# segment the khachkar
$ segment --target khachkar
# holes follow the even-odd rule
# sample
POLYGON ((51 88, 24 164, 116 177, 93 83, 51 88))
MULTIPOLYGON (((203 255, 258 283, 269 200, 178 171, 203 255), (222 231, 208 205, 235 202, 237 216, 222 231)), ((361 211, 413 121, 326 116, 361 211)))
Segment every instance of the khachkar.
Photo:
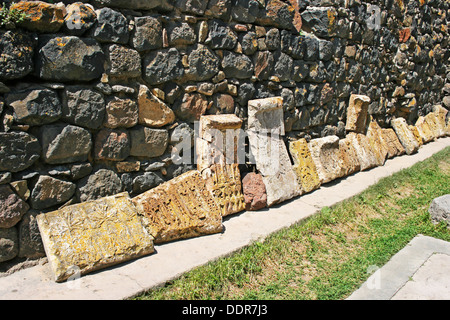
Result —
POLYGON ((143 226, 136 210, 127 193, 122 193, 89 202, 68 206, 56 211, 37 216, 37 222, 47 256, 57 282, 63 281, 73 276, 86 274, 92 271, 149 254, 154 252, 153 239, 143 226))
POLYGON ((136 197, 132 199, 139 213, 142 217, 143 224, 148 231, 154 238, 154 243, 160 243, 221 232, 223 229, 221 212, 215 200, 207 188, 204 180, 197 170, 191 170, 136 197))
POLYGON ((223 115, 215 115, 201 116, 200 121, 199 136, 196 141, 197 169, 205 180, 207 189, 209 190, 219 206, 223 217, 225 216, 245 210, 245 205, 244 196, 242 192, 242 185, 239 164, 245 162, 243 133, 241 129, 242 121, 237 116, 229 114, 223 115))
POLYGON ((302 192, 301 188, 297 181, 297 176, 293 169, 286 146, 283 140, 284 130, 283 101, 281 97, 251 100, 248 103, 248 133, 251 155, 258 171, 262 174, 264 184, 265 184, 267 196, 267 206, 271 206, 277 203, 283 202, 301 194, 302 192))

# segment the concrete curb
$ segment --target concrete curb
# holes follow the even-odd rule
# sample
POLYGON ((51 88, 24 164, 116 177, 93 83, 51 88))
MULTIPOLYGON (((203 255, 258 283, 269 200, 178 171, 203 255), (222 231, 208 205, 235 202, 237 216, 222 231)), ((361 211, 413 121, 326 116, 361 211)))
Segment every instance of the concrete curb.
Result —
MULTIPOLYGON (((416 283, 416 287, 420 285, 419 293, 411 294, 411 289, 405 286, 412 278, 415 273, 436 253, 450 255, 450 243, 445 241, 421 235, 418 235, 404 248, 391 258, 389 262, 370 276, 366 282, 347 299, 350 300, 376 300, 407 299, 415 298, 416 299, 429 299, 430 295, 426 292, 427 284, 423 282, 416 283)), ((440 297, 438 293, 434 291, 433 295, 437 295, 438 299, 440 297)), ((448 273, 446 276, 450 277, 448 273)))
POLYGON ((272 208, 254 212, 244 212, 224 219, 225 231, 222 233, 163 244, 155 246, 157 253, 90 274, 66 283, 55 283, 48 264, 40 265, 19 271, 6 277, 0 278, 0 299, 6 300, 37 299, 73 300, 78 299, 124 299, 135 296, 147 290, 165 283, 196 267, 232 253, 279 230, 290 226, 314 214, 324 206, 330 206, 358 194, 381 179, 426 159, 450 145, 450 137, 445 137, 421 147, 416 154, 397 157, 386 161, 385 165, 344 178, 322 186, 317 190, 272 208))

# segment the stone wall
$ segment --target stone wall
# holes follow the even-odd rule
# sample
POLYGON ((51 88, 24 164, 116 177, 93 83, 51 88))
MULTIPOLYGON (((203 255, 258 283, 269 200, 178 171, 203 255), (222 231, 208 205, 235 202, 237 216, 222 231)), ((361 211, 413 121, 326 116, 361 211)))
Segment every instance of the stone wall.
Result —
POLYGON ((247 101, 272 97, 282 97, 285 140, 314 139, 329 136, 346 137, 347 111, 352 93, 367 96, 367 114, 382 127, 390 128, 392 119, 403 117, 410 126, 433 111, 436 104, 449 108, 450 83, 448 23, 450 19, 450 2, 431 0, 379 0, 375 1, 279 0, 95 0, 82 2, 66 1, 56 4, 34 1, 21 1, 10 6, 28 14, 21 23, 0 28, 0 261, 3 270, 12 262, 45 256, 37 227, 36 216, 68 205, 90 201, 124 192, 136 196, 195 168, 195 164, 173 164, 171 151, 186 133, 193 138, 194 124, 203 115, 234 114, 243 121, 242 128, 247 129, 247 101))

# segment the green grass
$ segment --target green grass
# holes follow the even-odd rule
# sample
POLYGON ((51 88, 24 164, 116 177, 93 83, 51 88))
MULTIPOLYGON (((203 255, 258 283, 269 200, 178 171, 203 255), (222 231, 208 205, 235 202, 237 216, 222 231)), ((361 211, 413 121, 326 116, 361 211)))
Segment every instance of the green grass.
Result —
POLYGON ((308 300, 315 299, 345 299, 371 275, 367 271, 374 266, 380 267, 417 235, 422 234, 445 240, 450 242, 450 232, 444 224, 432 225, 428 212, 429 203, 436 197, 450 193, 450 147, 424 161, 382 180, 355 197, 329 208, 323 208, 319 214, 270 236, 263 243, 257 242, 230 256, 197 268, 160 288, 148 292, 136 299, 270 299, 308 300))

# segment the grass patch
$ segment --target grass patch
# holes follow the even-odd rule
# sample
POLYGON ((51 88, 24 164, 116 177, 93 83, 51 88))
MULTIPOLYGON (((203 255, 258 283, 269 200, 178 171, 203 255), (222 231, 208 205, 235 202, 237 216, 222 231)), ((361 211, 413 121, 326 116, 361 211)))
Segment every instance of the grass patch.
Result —
POLYGON ((263 243, 257 242, 228 257, 223 258, 195 269, 168 283, 164 287, 151 290, 136 299, 259 299, 320 300, 345 299, 370 276, 368 272, 371 266, 382 266, 418 234, 426 235, 445 240, 450 242, 450 232, 443 223, 436 225, 431 223, 428 212, 429 203, 436 197, 450 193, 450 148, 447 148, 428 159, 382 180, 355 197, 329 208, 323 208, 320 213, 291 227, 267 237, 263 243))

